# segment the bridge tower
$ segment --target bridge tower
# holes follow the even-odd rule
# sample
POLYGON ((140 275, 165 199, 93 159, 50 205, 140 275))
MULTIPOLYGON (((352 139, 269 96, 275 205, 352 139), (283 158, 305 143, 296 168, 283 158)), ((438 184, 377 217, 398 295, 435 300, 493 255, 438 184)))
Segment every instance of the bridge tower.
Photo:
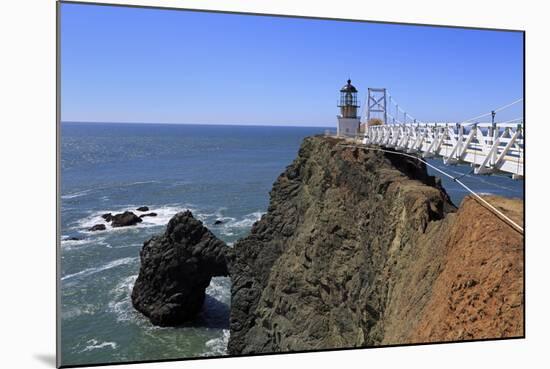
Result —
POLYGON ((385 88, 368 88, 367 109, 367 124, 371 126, 372 122, 371 119, 380 119, 383 124, 387 124, 387 97, 385 88))
POLYGON ((347 79, 347 84, 340 89, 340 98, 337 106, 340 108, 340 115, 337 116, 338 120, 337 135, 340 136, 351 136, 355 137, 359 132, 360 120, 356 113, 359 106, 357 98, 357 94, 358 90, 351 84, 351 80, 347 79))

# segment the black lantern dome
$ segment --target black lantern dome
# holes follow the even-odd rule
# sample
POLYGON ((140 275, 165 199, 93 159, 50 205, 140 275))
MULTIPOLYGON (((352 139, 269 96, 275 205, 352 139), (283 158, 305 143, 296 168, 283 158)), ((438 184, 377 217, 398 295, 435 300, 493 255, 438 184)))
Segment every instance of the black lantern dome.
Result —
POLYGON ((356 93, 358 92, 356 88, 351 84, 351 79, 348 79, 347 82, 347 84, 342 87, 340 91, 341 92, 347 92, 356 93))

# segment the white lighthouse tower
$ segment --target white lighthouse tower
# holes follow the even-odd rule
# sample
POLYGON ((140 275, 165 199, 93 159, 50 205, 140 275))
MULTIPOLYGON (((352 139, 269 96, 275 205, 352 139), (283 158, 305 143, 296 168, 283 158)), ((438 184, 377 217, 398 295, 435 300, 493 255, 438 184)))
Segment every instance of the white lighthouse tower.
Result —
POLYGON ((351 80, 348 78, 347 84, 342 87, 340 91, 340 99, 338 105, 340 109, 340 115, 337 116, 338 120, 337 135, 340 136, 346 136, 355 137, 359 132, 360 120, 357 116, 357 109, 359 106, 357 100, 357 89, 351 84, 351 80))

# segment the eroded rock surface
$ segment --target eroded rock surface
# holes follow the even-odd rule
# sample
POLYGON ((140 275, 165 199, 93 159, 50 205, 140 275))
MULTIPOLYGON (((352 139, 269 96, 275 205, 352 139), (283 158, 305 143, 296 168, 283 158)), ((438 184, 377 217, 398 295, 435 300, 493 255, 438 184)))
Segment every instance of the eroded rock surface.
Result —
MULTIPOLYGON (((495 330, 494 314, 483 310, 481 294, 475 298, 465 291, 463 298, 472 302, 478 318, 490 320, 473 334, 452 335, 447 332, 459 330, 467 314, 462 309, 464 303, 453 290, 472 279, 480 285, 483 278, 472 274, 457 276, 451 249, 473 270, 484 263, 480 256, 461 248, 470 247, 477 242, 474 235, 457 226, 456 209, 436 178, 429 176, 424 165, 411 158, 346 146, 343 141, 325 137, 309 137, 304 140, 296 159, 275 182, 271 191, 268 212, 253 226, 250 235, 235 244, 235 259, 232 270, 231 332, 228 349, 231 354, 239 354, 366 346, 429 341, 441 338, 469 338, 522 335, 522 325, 495 330), (448 326, 431 318, 436 311, 449 319, 448 326), (447 297, 456 298, 450 306, 446 301, 447 297), (463 314, 461 319, 450 318, 458 314, 463 314), (456 239, 450 240, 450 229, 456 239)), ((501 264, 491 263, 495 280, 512 271, 515 279, 521 281, 521 238, 508 238, 506 242, 516 253, 501 264)), ((508 304, 522 311, 521 283, 514 285, 513 301, 508 304)), ((479 222, 486 218, 493 222, 493 215, 482 212, 469 213, 458 218, 471 217, 479 222)), ((496 247, 487 236, 477 247, 490 249, 496 247)), ((510 228, 498 220, 498 227, 510 228)))
POLYGON ((201 309, 205 298, 205 290, 208 286, 213 276, 228 276, 228 264, 231 257, 231 249, 213 235, 199 220, 195 219, 190 211, 177 213, 169 222, 164 234, 156 236, 145 242, 140 254, 141 260, 141 265, 139 274, 132 291, 132 302, 135 308, 149 318, 153 324, 163 326, 174 326, 194 318, 201 309))

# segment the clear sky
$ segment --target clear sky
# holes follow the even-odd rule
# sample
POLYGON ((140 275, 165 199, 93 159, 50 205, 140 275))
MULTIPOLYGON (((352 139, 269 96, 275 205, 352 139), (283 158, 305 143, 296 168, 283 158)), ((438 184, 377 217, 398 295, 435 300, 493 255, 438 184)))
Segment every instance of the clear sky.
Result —
MULTIPOLYGON (((412 116, 424 121, 454 121, 467 119, 523 97, 523 34, 510 32, 304 19, 74 4, 61 5, 61 87, 62 121, 75 121, 328 126, 336 125, 338 92, 349 76, 358 89, 361 105, 365 104, 368 87, 386 87, 395 98, 412 116)), ((497 115, 497 120, 507 120, 522 116, 521 103, 513 108, 497 115)))

